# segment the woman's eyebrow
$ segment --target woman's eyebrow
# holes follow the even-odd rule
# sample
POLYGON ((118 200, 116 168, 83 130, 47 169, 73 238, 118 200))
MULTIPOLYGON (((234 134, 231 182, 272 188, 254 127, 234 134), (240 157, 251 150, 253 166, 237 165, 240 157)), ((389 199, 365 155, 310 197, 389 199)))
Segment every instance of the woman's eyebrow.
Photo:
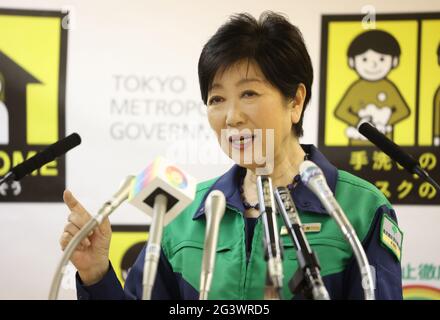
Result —
MULTIPOLYGON (((251 82, 256 82, 263 83, 264 81, 260 79, 256 78, 244 78, 240 80, 234 85, 238 86, 251 82)), ((211 85, 211 90, 216 89, 220 89, 224 87, 221 84, 217 83, 213 83, 212 87, 211 85)))
POLYGON ((264 82, 260 79, 256 78, 244 78, 240 80, 236 83, 236 86, 238 86, 251 82, 257 82, 261 83, 264 82))

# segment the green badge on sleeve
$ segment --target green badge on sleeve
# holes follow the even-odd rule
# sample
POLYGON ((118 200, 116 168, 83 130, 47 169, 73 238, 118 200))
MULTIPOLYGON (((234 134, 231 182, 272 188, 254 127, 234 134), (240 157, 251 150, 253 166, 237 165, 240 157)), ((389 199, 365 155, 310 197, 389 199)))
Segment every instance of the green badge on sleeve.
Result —
POLYGON ((380 235, 380 239, 383 245, 391 251, 396 257, 400 262, 401 258, 401 253, 403 237, 403 233, 396 224, 387 214, 383 214, 381 224, 380 235))

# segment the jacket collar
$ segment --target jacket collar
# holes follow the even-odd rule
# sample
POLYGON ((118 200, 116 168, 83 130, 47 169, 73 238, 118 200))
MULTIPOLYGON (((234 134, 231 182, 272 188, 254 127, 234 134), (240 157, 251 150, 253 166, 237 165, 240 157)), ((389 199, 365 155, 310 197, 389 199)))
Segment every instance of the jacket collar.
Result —
MULTIPOLYGON (((218 190, 224 193, 226 200, 226 205, 242 212, 246 211, 241 199, 240 190, 240 184, 244 175, 246 174, 246 169, 235 164, 212 185, 204 197, 193 217, 194 221, 204 215, 204 207, 205 201, 211 190, 218 190)), ((297 209, 304 211, 322 214, 328 214, 318 198, 306 187, 300 178, 296 187, 290 192, 297 209)), ((318 149, 312 145, 301 145, 304 151, 309 155, 309 159, 317 165, 323 172, 329 186, 333 193, 335 193, 336 184, 338 176, 338 171, 336 167, 332 165, 318 149)))

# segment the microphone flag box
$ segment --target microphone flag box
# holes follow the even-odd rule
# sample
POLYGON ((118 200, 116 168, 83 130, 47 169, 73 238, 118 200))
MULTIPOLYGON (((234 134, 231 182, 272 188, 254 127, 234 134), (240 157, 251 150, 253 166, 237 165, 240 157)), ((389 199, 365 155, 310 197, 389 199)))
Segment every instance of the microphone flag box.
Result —
POLYGON ((167 198, 167 208, 164 220, 165 227, 171 221, 193 201, 195 197, 196 185, 196 179, 174 165, 162 157, 159 156, 144 170, 133 179, 128 200, 128 202, 153 218, 154 201, 157 194, 164 194, 167 198))

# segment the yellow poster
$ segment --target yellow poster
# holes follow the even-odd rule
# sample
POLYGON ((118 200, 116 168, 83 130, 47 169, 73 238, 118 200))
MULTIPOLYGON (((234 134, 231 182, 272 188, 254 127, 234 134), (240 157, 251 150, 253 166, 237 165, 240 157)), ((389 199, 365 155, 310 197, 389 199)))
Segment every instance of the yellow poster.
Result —
POLYGON ((410 13, 377 15, 373 24, 366 24, 362 16, 335 15, 323 16, 322 28, 323 34, 322 39, 320 93, 319 146, 336 166, 344 170, 349 171, 375 184, 391 202, 405 204, 436 204, 440 202, 436 196, 436 190, 428 183, 416 179, 380 150, 358 131, 359 124, 368 122, 419 162, 421 166, 436 180, 440 180, 440 173, 438 161, 440 156, 440 13, 410 13))
POLYGON ((127 275, 130 269, 135 262, 146 243, 148 239, 148 226, 136 225, 116 225, 112 227, 112 237, 109 258, 117 276, 122 285, 124 285, 127 275))
MULTIPOLYGON (((0 9, 0 173, 0 177, 9 172, 12 168, 58 140, 65 136, 65 90, 67 47, 67 29, 63 28, 64 13, 53 11, 44 11, 0 9)), ((65 187, 65 166, 64 159, 58 159, 33 172, 29 177, 0 186, 0 202, 60 202, 62 193, 65 187)))

